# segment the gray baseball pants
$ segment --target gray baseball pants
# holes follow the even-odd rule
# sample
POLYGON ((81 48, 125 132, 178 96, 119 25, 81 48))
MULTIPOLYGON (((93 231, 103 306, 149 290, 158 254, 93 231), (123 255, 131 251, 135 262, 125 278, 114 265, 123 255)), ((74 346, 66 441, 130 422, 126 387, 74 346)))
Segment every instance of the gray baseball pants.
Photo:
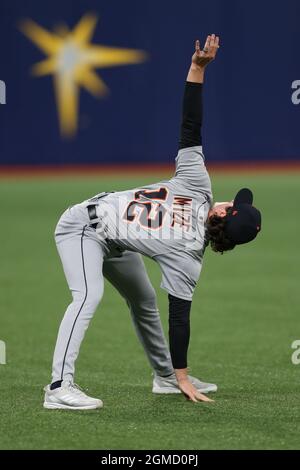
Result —
POLYGON ((151 366, 158 375, 168 375, 174 372, 166 340, 163 331, 157 306, 155 290, 152 286, 146 271, 141 255, 127 251, 123 253, 121 257, 108 257, 105 246, 97 236, 95 230, 87 224, 88 220, 78 220, 78 211, 75 206, 64 213, 56 229, 56 239, 57 247, 62 263, 67 282, 72 294, 73 300, 66 311, 59 329, 53 360, 52 382, 68 379, 74 380, 75 364, 84 335, 102 297, 104 288, 104 277, 117 289, 127 303, 139 339, 142 344, 151 366))

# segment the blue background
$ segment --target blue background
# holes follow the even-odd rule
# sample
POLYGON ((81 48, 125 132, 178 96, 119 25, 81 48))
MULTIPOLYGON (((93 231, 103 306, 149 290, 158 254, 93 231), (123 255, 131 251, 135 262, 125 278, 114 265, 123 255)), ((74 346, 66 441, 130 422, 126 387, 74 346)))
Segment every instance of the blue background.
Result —
POLYGON ((300 78, 300 0, 271 1, 267 0, 219 0, 209 1, 149 0, 111 1, 93 0, 0 0, 0 79, 7 83, 7 105, 0 105, 0 164, 139 163, 167 163, 172 161, 177 149, 183 88, 195 38, 199 37, 202 42, 207 33, 215 32, 221 36, 221 47, 217 60, 208 68, 205 89, 205 109, 204 143, 207 160, 220 162, 241 160, 270 161, 300 160, 299 128, 300 120, 300 105, 294 105, 291 100, 291 83, 300 78), (18 29, 19 19, 30 18, 48 30, 63 21, 73 28, 83 14, 90 11, 98 13, 100 18, 92 42, 96 44, 146 50, 150 56, 146 63, 96 70, 110 89, 110 96, 98 99, 82 90, 80 99, 79 133, 73 140, 62 139, 60 135, 52 81, 51 77, 34 78, 30 76, 30 67, 46 57, 18 29))

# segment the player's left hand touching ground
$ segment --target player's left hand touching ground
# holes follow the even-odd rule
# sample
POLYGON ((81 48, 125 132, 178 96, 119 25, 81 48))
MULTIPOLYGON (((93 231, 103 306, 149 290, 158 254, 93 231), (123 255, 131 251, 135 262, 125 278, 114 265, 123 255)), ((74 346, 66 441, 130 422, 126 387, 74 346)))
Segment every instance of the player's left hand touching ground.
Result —
POLYGON ((219 37, 214 34, 208 35, 203 50, 201 50, 199 40, 196 40, 195 45, 195 52, 192 57, 192 64, 202 68, 205 68, 210 62, 214 60, 218 51, 219 47, 219 37))
POLYGON ((196 403, 200 401, 207 402, 213 402, 215 401, 209 398, 205 395, 199 392, 194 386, 187 378, 184 379, 182 379, 178 380, 178 385, 181 391, 185 396, 187 399, 196 403))

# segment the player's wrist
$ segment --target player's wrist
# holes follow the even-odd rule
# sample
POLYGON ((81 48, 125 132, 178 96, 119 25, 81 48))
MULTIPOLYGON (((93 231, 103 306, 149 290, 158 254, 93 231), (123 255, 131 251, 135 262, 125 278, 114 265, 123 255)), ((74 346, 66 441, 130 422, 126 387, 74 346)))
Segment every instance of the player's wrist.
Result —
POLYGON ((188 369, 186 368, 182 369, 175 369, 175 373, 176 377, 178 383, 182 383, 183 382, 188 381, 188 369))
POLYGON ((184 378, 177 380, 178 384, 181 385, 188 383, 190 383, 190 381, 187 377, 185 378, 184 378))
POLYGON ((188 73, 187 80, 188 81, 196 83, 203 83, 204 81, 205 71, 205 67, 192 62, 188 73))
POLYGON ((192 62, 190 68, 190 70, 196 72, 200 73, 204 73, 205 72, 206 64, 205 66, 197 64, 198 63, 192 62))

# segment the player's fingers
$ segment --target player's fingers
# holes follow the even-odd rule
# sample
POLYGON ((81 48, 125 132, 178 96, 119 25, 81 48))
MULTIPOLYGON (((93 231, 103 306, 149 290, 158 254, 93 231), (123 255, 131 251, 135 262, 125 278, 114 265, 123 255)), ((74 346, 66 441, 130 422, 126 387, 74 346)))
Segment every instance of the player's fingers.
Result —
POLYGON ((190 400, 193 401, 195 403, 199 402, 198 401, 197 398, 193 395, 191 393, 190 400))
POLYGON ((212 34, 210 40, 209 48, 210 46, 210 48, 214 47, 215 41, 215 34, 212 34))
POLYGON ((209 56, 213 59, 215 58, 217 51, 219 47, 219 37, 212 33, 211 38, 209 50, 209 56))
POLYGON ((211 37, 209 49, 209 54, 213 57, 215 56, 217 48, 216 41, 216 35, 214 34, 212 34, 211 37))
POLYGON ((211 53, 213 57, 215 57, 217 53, 219 46, 219 37, 217 36, 215 36, 213 44, 213 46, 211 46, 211 53))
POLYGON ((195 50, 198 55, 200 52, 200 41, 197 39, 195 42, 195 50))
POLYGON ((215 401, 211 399, 205 395, 198 392, 196 395, 195 395, 198 401, 209 402, 213 402, 215 401))
POLYGON ((210 35, 208 35, 203 49, 203 52, 207 53, 209 51, 210 43, 210 39, 211 39, 210 35))
POLYGON ((197 403, 197 399, 194 396, 192 392, 186 393, 185 391, 184 394, 185 398, 189 401, 192 401, 197 403))

